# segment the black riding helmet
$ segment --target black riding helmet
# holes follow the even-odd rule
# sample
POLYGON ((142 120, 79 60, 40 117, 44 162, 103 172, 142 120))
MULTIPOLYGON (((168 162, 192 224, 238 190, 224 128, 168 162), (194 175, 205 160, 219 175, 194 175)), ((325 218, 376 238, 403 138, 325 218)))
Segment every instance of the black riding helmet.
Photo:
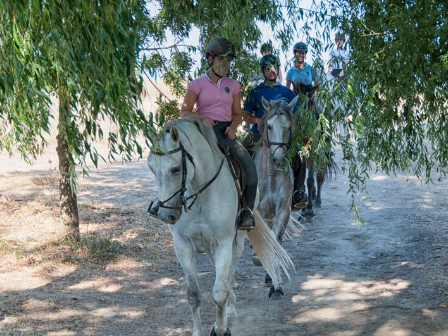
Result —
POLYGON ((308 47, 306 43, 302 42, 299 42, 295 44, 293 48, 293 52, 295 53, 297 51, 301 51, 308 52, 308 47))
POLYGON ((217 77, 222 78, 222 76, 215 72, 212 66, 215 56, 227 57, 231 59, 236 59, 236 53, 234 45, 228 40, 224 38, 216 38, 210 42, 207 46, 205 51, 206 55, 206 60, 208 65, 212 71, 217 77), (212 61, 209 63, 208 56, 212 56, 212 61))
POLYGON ((205 57, 207 61, 208 66, 212 69, 213 73, 220 78, 222 78, 222 76, 216 73, 212 66, 214 60, 216 56, 227 57, 231 59, 236 59, 236 54, 234 45, 228 40, 222 37, 218 37, 209 43, 205 49, 205 57), (208 56, 212 56, 212 61, 209 63, 208 56))
POLYGON ((275 82, 277 81, 278 71, 278 70, 280 66, 280 60, 277 55, 271 54, 269 54, 262 57, 259 62, 260 66, 260 69, 264 77, 264 70, 266 69, 271 70, 275 69, 276 73, 275 79, 269 79, 270 81, 275 82))
POLYGON ((233 58, 233 59, 237 57, 234 45, 228 40, 224 38, 217 38, 213 40, 207 45, 205 52, 208 61, 208 56, 211 55, 212 57, 219 56, 233 58))
POLYGON ((262 57, 259 62, 261 70, 262 71, 266 68, 275 67, 277 70, 280 66, 280 60, 277 55, 271 54, 269 54, 262 57))

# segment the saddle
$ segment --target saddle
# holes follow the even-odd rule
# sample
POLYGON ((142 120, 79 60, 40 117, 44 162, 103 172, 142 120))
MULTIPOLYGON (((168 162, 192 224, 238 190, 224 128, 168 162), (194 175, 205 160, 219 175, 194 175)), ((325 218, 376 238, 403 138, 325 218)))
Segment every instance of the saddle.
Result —
POLYGON ((218 146, 222 152, 224 154, 234 180, 238 195, 238 212, 245 207, 245 200, 243 196, 243 193, 246 187, 246 173, 238 159, 230 154, 226 148, 224 148, 218 141, 218 146))
POLYGON ((317 84, 317 86, 300 84, 301 85, 293 85, 293 91, 297 94, 302 94, 306 95, 310 98, 312 98, 319 87, 317 84))
POLYGON ((310 111, 314 109, 315 105, 315 102, 314 97, 315 93, 319 87, 319 85, 316 85, 318 86, 299 84, 301 85, 293 85, 293 91, 298 95, 302 94, 307 96, 308 98, 308 108, 310 111))

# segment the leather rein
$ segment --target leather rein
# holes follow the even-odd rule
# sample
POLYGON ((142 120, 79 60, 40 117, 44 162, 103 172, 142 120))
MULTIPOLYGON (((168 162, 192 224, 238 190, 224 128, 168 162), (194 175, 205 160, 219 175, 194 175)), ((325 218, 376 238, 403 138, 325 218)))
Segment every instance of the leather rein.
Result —
POLYGON ((181 142, 179 141, 180 144, 178 148, 172 150, 165 153, 160 151, 155 151, 153 155, 163 156, 167 154, 172 154, 180 151, 182 155, 182 179, 181 188, 177 191, 170 197, 163 201, 159 201, 158 204, 160 208, 173 209, 182 211, 182 206, 185 212, 189 212, 200 194, 204 191, 215 181, 219 174, 221 170, 224 163, 224 159, 222 160, 220 165, 217 171, 213 177, 197 192, 188 196, 184 196, 187 190, 186 186, 187 168, 187 158, 192 164, 194 168, 195 166, 193 158, 185 149, 181 142), (181 201, 181 204, 178 206, 169 206, 164 204, 173 199, 178 193, 181 201), (188 202, 191 199, 193 199, 189 205, 188 202))

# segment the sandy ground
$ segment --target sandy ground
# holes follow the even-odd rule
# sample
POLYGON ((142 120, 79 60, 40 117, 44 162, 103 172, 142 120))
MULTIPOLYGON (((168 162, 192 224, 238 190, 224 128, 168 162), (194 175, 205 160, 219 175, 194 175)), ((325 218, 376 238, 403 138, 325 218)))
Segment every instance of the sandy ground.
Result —
MULTIPOLYGON (((78 197, 82 232, 85 241, 98 242, 89 249, 72 243, 55 242, 52 236, 52 226, 58 219, 58 205, 56 161, 54 150, 50 150, 31 168, 18 158, 9 158, 3 153, 0 157, 0 335, 189 335, 192 331, 191 313, 187 302, 182 271, 174 255, 170 233, 164 224, 147 216, 146 209, 150 199, 156 195, 156 184, 144 160, 123 164, 103 164, 80 182, 78 197)), ((238 301, 237 310, 239 317, 230 322, 231 335, 448 335, 448 180, 422 186, 419 181, 405 175, 393 177, 373 173, 368 183, 369 196, 360 205, 364 225, 360 227, 352 220, 346 175, 340 173, 337 178, 326 182, 323 194, 323 208, 311 223, 299 225, 300 235, 284 242, 284 246, 291 255, 298 270, 290 282, 284 284, 285 300, 272 302, 267 298, 268 290, 264 285, 264 270, 251 264, 251 249, 247 245, 238 265, 235 289, 238 301)), ((214 277, 207 255, 198 254, 200 281, 203 292, 203 324, 207 334, 212 329, 215 313, 211 293, 214 277)), ((339 148, 335 157, 340 167, 345 165, 339 148)))

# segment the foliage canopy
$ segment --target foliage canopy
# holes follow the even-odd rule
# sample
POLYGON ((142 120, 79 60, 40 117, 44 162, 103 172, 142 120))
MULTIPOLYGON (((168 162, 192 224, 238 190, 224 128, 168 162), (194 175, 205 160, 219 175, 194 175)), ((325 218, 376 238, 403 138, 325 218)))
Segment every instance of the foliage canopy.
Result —
POLYGON ((68 155, 71 165, 83 164, 88 156, 96 165, 99 157, 91 142, 107 136, 111 148, 110 156, 121 152, 129 159, 135 151, 142 155, 142 145, 136 139, 141 132, 150 141, 155 131, 153 123, 175 116, 178 110, 178 104, 163 97, 159 101, 161 117, 147 116, 138 108, 144 75, 162 77, 177 97, 184 96, 187 80, 205 71, 205 63, 196 67, 191 54, 216 37, 225 37, 234 42, 239 56, 230 76, 240 81, 245 92, 258 67, 259 45, 265 40, 257 23, 262 22, 270 27, 282 50, 288 54, 292 45, 299 40, 307 41, 312 51, 315 68, 325 71, 322 54, 333 47, 333 31, 343 31, 351 51, 347 93, 339 89, 335 92, 321 94, 321 99, 329 99, 318 129, 314 128, 316 156, 322 151, 325 138, 333 135, 336 123, 355 131, 356 149, 346 136, 338 139, 346 149, 354 153, 349 170, 352 189, 359 188, 373 166, 389 173, 410 169, 417 175, 431 179, 433 165, 441 176, 448 164, 448 121, 446 116, 448 72, 448 3, 440 1, 419 0, 411 1, 357 0, 313 1, 310 8, 302 8, 300 2, 289 0, 225 0, 221 1, 165 0, 147 2, 143 0, 90 1, 47 0, 0 0, 0 150, 18 150, 29 160, 37 156, 45 146, 44 133, 49 131, 51 97, 66 90, 71 114, 60 129, 69 144, 68 155), (99 124, 106 118, 119 125, 118 130, 105 135, 99 124), (348 108, 330 114, 334 97, 346 99, 348 108), (185 46, 184 41, 195 28, 201 33, 198 45, 185 46), (174 37, 174 45, 166 46, 168 34, 174 37))

